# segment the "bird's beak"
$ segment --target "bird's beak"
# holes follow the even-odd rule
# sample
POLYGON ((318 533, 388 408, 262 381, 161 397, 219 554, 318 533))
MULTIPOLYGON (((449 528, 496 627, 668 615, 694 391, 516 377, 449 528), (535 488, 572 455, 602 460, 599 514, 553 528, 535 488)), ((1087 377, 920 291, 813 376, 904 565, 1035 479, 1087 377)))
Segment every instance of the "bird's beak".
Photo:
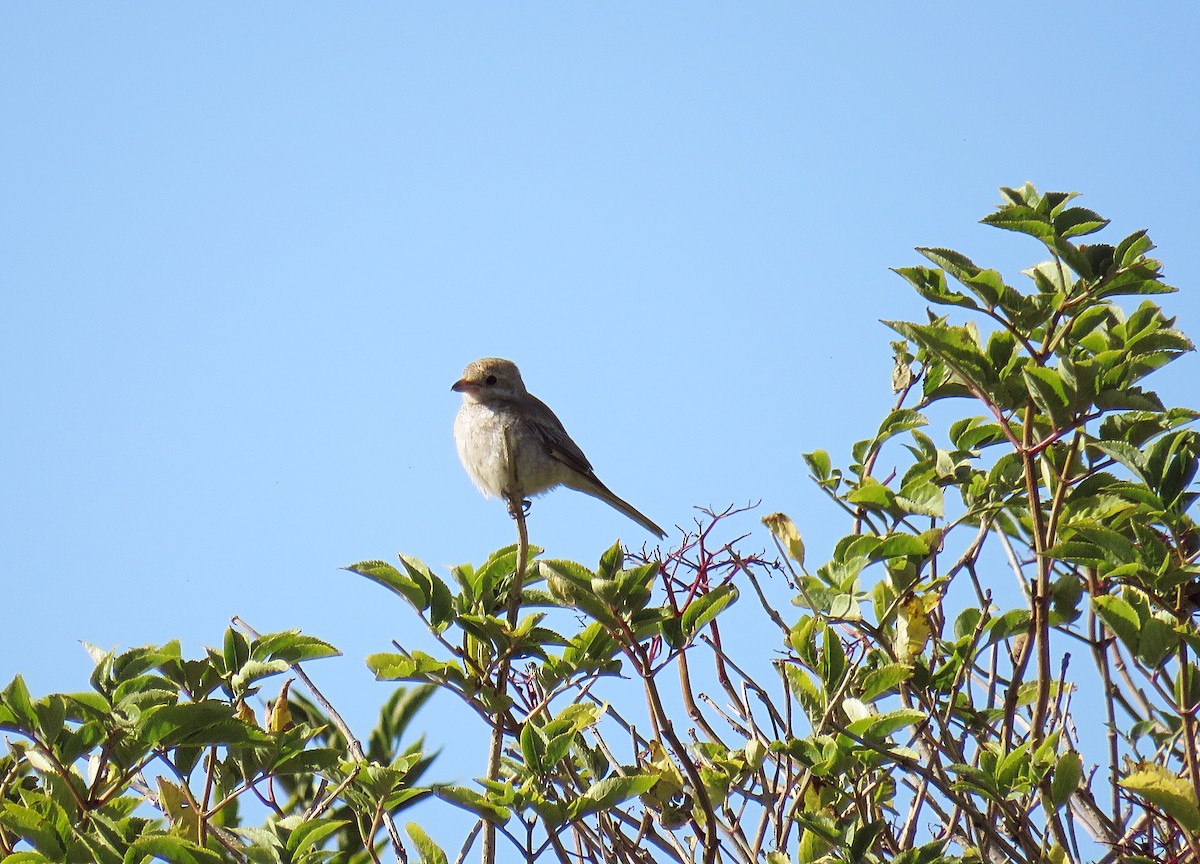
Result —
POLYGON ((452 385, 451 390, 455 392, 464 392, 476 388, 478 385, 474 382, 464 378, 457 381, 452 385))

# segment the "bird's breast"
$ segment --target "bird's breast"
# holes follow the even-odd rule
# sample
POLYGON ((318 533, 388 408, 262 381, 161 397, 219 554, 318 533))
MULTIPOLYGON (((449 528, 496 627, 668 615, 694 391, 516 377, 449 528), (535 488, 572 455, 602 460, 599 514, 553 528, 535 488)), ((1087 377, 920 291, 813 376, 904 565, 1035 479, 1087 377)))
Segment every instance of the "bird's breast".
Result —
POLYGON ((458 453, 465 470, 478 488, 488 497, 504 497, 511 494, 521 498, 537 495, 561 483, 564 466, 547 453, 541 442, 516 413, 465 400, 455 420, 454 431, 458 453))

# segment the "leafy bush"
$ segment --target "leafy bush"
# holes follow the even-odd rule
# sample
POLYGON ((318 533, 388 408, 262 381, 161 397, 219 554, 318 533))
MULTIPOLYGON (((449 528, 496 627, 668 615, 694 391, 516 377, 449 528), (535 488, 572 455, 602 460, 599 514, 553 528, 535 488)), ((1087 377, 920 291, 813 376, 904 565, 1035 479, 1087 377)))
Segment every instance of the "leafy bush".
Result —
POLYGON ((290 678, 260 720, 248 704, 263 679, 293 669, 308 682, 298 663, 337 654, 326 642, 294 632, 248 636, 230 628, 220 651, 210 649, 204 659, 184 659, 177 642, 115 654, 91 649, 96 665, 90 691, 32 699, 19 675, 0 694, 0 727, 18 735, 0 759, 0 849, 7 864, 56 861, 116 864, 154 859, 189 864, 244 861, 315 864, 333 859, 346 862, 371 860, 384 814, 402 809, 424 793, 415 785, 430 762, 418 742, 400 751, 399 742, 413 713, 433 689, 397 690, 385 705, 367 754, 312 703, 289 695, 290 678), (252 798, 268 815, 262 827, 244 826, 239 802, 252 798))
POLYGON ((648 555, 609 548, 594 567, 541 557, 528 541, 521 502, 512 502, 519 542, 443 579, 414 557, 350 567, 410 604, 435 641, 435 654, 402 648, 367 659, 378 678, 419 684, 392 697, 367 754, 328 708, 297 700, 258 723, 244 702, 262 678, 333 650, 299 633, 248 638, 235 631, 204 660, 181 660, 177 645, 99 657, 92 693, 31 699, 18 677, 0 696, 0 726, 18 734, 0 764, 0 849, 9 861, 356 861, 415 853, 431 864, 449 857, 417 824, 402 839, 391 816, 428 794, 478 816, 476 829, 456 841, 463 859, 478 838, 483 860, 862 862, 1002 861, 1021 862, 1200 860, 1197 628, 1196 411, 1163 405, 1144 379, 1193 347, 1152 299, 1168 290, 1144 230, 1111 245, 1080 243, 1108 223, 1067 194, 1001 190, 1005 201, 983 223, 1037 239, 1050 257, 1026 270, 1025 291, 952 249, 919 249, 931 265, 896 270, 932 308, 923 322, 895 322, 894 404, 873 435, 855 444, 843 468, 824 450, 805 454, 813 482, 850 523, 828 560, 810 571, 797 526, 781 513, 766 517, 780 560, 716 538, 730 511, 709 514, 670 551, 648 555), (398 743, 414 712, 435 687, 456 694, 490 732, 489 758, 479 785, 418 785, 431 757, 398 743), (748 591, 761 625, 722 635, 729 607, 748 591), (268 809, 262 827, 241 827, 235 804, 249 792, 268 809), (778 575, 785 576, 796 611, 777 609, 778 575))

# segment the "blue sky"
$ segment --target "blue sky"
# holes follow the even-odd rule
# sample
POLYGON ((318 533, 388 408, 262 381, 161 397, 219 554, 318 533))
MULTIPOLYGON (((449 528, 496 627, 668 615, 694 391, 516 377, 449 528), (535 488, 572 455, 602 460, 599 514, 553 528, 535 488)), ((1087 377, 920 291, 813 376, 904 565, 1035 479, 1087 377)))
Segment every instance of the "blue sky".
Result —
MULTIPOLYGON (((91 666, 78 641, 125 647, 180 638, 190 653, 216 643, 233 613, 264 630, 298 627, 335 643, 347 656, 312 668, 363 733, 386 694, 361 661, 417 625, 389 595, 337 567, 403 550, 438 566, 481 559, 513 537, 501 504, 481 499, 457 463, 450 428, 459 400, 448 388, 469 360, 493 354, 517 360, 531 389, 554 408, 608 485, 662 525, 692 524, 695 505, 764 504, 730 530, 759 532, 749 544, 768 545, 756 519, 775 509, 792 513, 818 558, 845 525, 807 484, 800 453, 824 447, 843 463, 851 441, 870 435, 891 400, 887 318, 921 318, 924 306, 887 267, 917 263, 914 245, 953 246, 1021 281, 1017 271, 1042 259, 1032 242, 975 224, 999 201, 997 187, 1032 181, 1044 190, 1072 190, 1115 223, 1103 240, 1148 227, 1178 294, 1163 301, 1193 338, 1200 332, 1196 81, 1200 10, 1188 3, 1146 5, 1136 18, 1125 4, 487 4, 266 2, 251 4, 4 4, 0 9, 0 161, 0 360, 6 373, 0 444, 0 564, 7 612, 0 634, 0 682, 21 671, 35 692, 82 689, 91 666)), ((621 516, 588 497, 561 491, 534 503, 530 530, 550 555, 592 562, 616 536, 636 545, 648 538, 621 516)), ((1196 406, 1197 358, 1189 355, 1158 379, 1166 401, 1196 406)))

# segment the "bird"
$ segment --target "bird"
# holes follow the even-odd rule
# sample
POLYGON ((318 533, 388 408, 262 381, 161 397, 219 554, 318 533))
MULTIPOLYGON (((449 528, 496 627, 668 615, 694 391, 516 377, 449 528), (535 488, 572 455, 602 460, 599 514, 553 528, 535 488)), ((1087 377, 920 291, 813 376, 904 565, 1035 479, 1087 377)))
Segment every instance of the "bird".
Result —
POLYGON ((470 363, 450 389, 463 395, 462 404, 454 422, 454 435, 460 460, 472 481, 486 497, 504 498, 513 506, 527 506, 527 499, 563 485, 602 500, 662 540, 667 532, 601 483, 585 455, 550 408, 527 390, 517 366, 510 360, 490 356, 470 363))

